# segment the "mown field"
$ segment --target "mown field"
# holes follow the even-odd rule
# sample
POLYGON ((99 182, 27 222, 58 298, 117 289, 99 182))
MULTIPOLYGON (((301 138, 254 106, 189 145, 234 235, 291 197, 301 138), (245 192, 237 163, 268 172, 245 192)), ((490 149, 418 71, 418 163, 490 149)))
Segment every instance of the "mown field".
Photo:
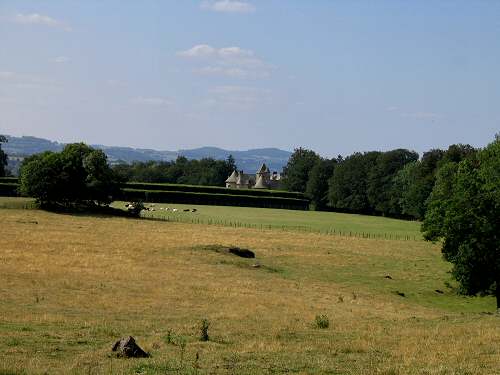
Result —
MULTIPOLYGON (((366 235, 386 239, 405 239, 418 240, 422 239, 420 231, 420 223, 413 221, 406 221, 372 216, 348 214, 329 212, 289 210, 243 207, 194 205, 180 204, 154 204, 154 211, 144 213, 143 217, 162 218, 172 221, 191 223, 200 223, 242 227, 299 231, 338 234, 353 237, 366 235), (184 212, 184 210, 195 208, 197 212, 184 212), (166 211, 167 207, 171 209, 176 208, 178 212, 166 211)), ((113 207, 124 208, 126 202, 114 202, 113 207)), ((149 208, 152 204, 146 204, 149 208)))
POLYGON ((290 230, 262 229, 78 215, 62 215, 36 210, 0 209, 0 374, 284 374, 498 374, 500 359, 500 316, 493 314, 495 303, 491 297, 464 297, 456 295, 448 273, 449 267, 441 258, 438 246, 421 241, 405 241, 348 237, 290 230), (149 359, 129 360, 114 358, 110 350, 116 339, 131 334, 153 356, 149 359), (245 259, 213 251, 213 245, 235 245, 255 250, 257 259, 245 259), (208 319, 210 341, 201 343, 199 328, 200 319, 208 319), (315 325, 316 315, 326 315, 331 324, 322 330, 315 325))

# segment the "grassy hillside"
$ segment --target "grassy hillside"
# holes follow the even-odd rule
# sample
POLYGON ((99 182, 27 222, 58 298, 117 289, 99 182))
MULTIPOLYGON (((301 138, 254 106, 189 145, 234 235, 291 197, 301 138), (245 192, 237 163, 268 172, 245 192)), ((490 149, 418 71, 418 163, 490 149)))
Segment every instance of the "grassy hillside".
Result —
MULTIPOLYGON (((260 228, 269 228, 302 231, 308 231, 340 234, 348 236, 363 236, 363 234, 385 238, 397 238, 421 239, 420 222, 399 220, 387 218, 361 215, 327 212, 287 210, 244 207, 218 206, 166 204, 154 204, 155 212, 148 212, 143 216, 170 219, 168 220, 192 223, 219 224, 229 226, 233 225, 260 228), (165 207, 178 208, 179 212, 165 211, 165 207), (183 211, 183 209, 197 209, 196 213, 183 211)), ((126 202, 115 202, 113 206, 123 208, 126 202)))
POLYGON ((2 241, 0 252, 0 373, 166 374, 416 374, 495 374, 500 358, 500 317, 483 313, 494 311, 493 298, 466 298, 458 296, 447 286, 449 265, 442 261, 438 247, 421 241, 395 241, 340 237, 295 231, 262 230, 118 218, 60 215, 34 210, 0 209, 2 241), (131 334, 153 356, 149 359, 125 360, 112 358, 110 350, 116 339, 131 334), (257 259, 244 259, 213 251, 213 245, 237 245, 255 250, 257 259), (210 342, 199 342, 199 321, 209 319, 210 342), (331 323, 327 329, 316 328, 316 315, 326 315, 331 323))

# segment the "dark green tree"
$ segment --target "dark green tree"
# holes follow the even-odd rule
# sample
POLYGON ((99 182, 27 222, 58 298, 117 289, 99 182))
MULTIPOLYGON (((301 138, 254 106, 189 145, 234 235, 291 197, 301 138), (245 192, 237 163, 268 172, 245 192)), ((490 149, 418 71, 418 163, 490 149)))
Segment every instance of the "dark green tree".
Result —
POLYGON ((8 160, 7 155, 2 149, 1 145, 2 143, 6 143, 8 141, 6 137, 2 135, 0 135, 0 177, 4 177, 7 173, 6 167, 8 163, 8 160))
POLYGON ((417 219, 423 219, 427 206, 427 200, 434 186, 436 178, 436 173, 438 169, 438 165, 444 154, 443 150, 433 149, 423 154, 422 159, 414 163, 410 163, 397 173, 395 177, 395 195, 397 195, 400 208, 402 214, 411 216, 417 219))
POLYGON ((333 172, 338 160, 332 159, 333 160, 325 159, 319 159, 310 172, 306 188, 306 195, 311 201, 312 210, 321 210, 326 208, 328 201, 328 189, 329 187, 328 182, 333 175, 333 172))
POLYGON ((332 208, 353 212, 364 213, 373 213, 373 209, 370 205, 367 195, 368 175, 375 164, 380 152, 373 151, 364 153, 355 153, 347 157, 335 166, 333 175, 329 182, 329 190, 328 194, 329 204, 332 208))
POLYGON ((161 161, 135 162, 131 164, 127 164, 123 163, 115 165, 112 168, 120 178, 121 181, 145 182, 160 183, 173 183, 199 185, 224 186, 227 178, 236 167, 234 159, 230 154, 227 160, 217 160, 210 158, 206 158, 199 160, 188 160, 185 156, 180 156, 174 161, 161 161))
POLYGON ((283 184, 285 189, 289 191, 302 192, 306 192, 307 183, 309 179, 309 175, 316 163, 320 160, 320 156, 313 151, 303 148, 299 148, 294 150, 283 170, 284 179, 283 184))
POLYGON ((88 198, 100 205, 108 204, 112 201, 113 197, 118 195, 120 193, 118 179, 116 175, 110 167, 109 167, 106 154, 101 150, 93 150, 85 156, 83 160, 83 167, 86 172, 86 177, 85 181, 88 198))
POLYGON ((108 165, 105 154, 100 150, 96 150, 82 143, 67 145, 60 153, 46 152, 29 157, 22 164, 20 176, 20 190, 23 195, 34 197, 43 207, 53 207, 62 206, 67 208, 71 207, 101 205, 109 204, 118 190, 117 178, 108 165))
POLYGON ((449 162, 453 162, 458 163, 461 161, 477 152, 475 148, 468 144, 454 144, 449 146, 447 150, 445 151, 443 156, 439 164, 445 164, 449 162))
POLYGON ((417 219, 423 219, 427 208, 427 202, 436 181, 436 175, 439 169, 451 162, 458 163, 476 151, 472 146, 468 145, 457 144, 451 146, 445 151, 438 149, 433 149, 423 154, 422 159, 405 167, 398 172, 394 178, 393 195, 403 215, 411 216, 417 219))
POLYGON ((404 149, 397 149, 386 152, 379 153, 374 165, 368 170, 367 187, 367 196, 371 209, 379 214, 386 215, 400 215, 399 203, 397 198, 393 194, 393 181, 395 176, 406 164, 414 162, 418 160, 418 153, 404 149))
POLYGON ((500 139, 497 135, 495 141, 477 153, 473 153, 459 163, 449 162, 440 169, 435 186, 432 192, 427 213, 422 228, 425 239, 433 241, 442 240, 442 252, 445 259, 453 264, 452 274, 459 283, 461 292, 470 295, 495 293, 497 302, 497 308, 500 309, 500 154, 500 139))

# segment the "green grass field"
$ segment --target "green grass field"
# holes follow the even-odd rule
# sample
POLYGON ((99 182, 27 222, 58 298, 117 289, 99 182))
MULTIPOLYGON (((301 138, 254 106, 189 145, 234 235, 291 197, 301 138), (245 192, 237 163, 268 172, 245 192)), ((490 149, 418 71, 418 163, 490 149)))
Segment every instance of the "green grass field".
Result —
POLYGON ((0 196, 0 209, 18 209, 29 208, 34 207, 35 201, 33 198, 10 197, 4 197, 0 196))
MULTIPOLYGON (((341 234, 348 236, 371 236, 390 239, 403 238, 418 240, 422 238, 420 231, 420 223, 415 221, 408 221, 379 217, 328 212, 289 210, 243 207, 172 204, 154 204, 155 211, 143 213, 145 217, 164 218, 169 220, 189 223, 218 224, 226 226, 235 226, 272 229, 316 232, 341 234), (178 209, 178 212, 166 211, 166 207, 178 209), (182 210, 196 208, 196 212, 186 212, 182 210)), ((125 202, 114 202, 113 207, 124 208, 125 202)))
MULTIPOLYGON (((0 374, 325 374, 432 375, 497 374, 500 361, 500 317, 496 314, 494 297, 466 297, 457 295, 449 273, 450 265, 442 260, 438 245, 425 242, 337 236, 291 229, 283 231, 278 226, 266 229, 132 219, 89 215, 63 215, 34 210, 12 208, 27 202, 10 198, 0 202, 12 209, 0 209, 0 374), (132 334, 141 346, 153 356, 149 359, 127 360, 114 358, 110 348, 117 339, 132 334), (256 252, 256 259, 245 259, 213 251, 214 245, 246 247, 256 252), (199 324, 202 319, 208 319, 210 340, 201 343, 199 324), (314 323, 318 315, 325 315, 331 324, 322 330, 314 323)), ((233 208, 244 213, 259 213, 273 224, 271 218, 293 225, 313 213, 318 227, 335 219, 365 230, 371 226, 382 232, 417 224, 378 218, 323 213, 233 208), (305 215, 291 219, 288 213, 305 215)), ((209 219, 232 212, 229 207, 200 206, 198 214, 209 219)))

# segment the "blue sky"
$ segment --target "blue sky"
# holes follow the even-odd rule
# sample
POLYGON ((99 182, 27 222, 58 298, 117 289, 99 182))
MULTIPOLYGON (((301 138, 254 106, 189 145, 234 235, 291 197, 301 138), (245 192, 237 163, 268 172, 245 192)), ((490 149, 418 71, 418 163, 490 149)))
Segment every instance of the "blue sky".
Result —
POLYGON ((385 150, 402 147, 420 152, 454 143, 467 143, 484 147, 500 129, 500 1, 446 1, 222 0, 142 1, 0 0, 0 133, 15 135, 33 135, 65 142, 82 141, 93 143, 173 150, 210 145, 231 149, 277 147, 290 150, 299 146, 313 149, 326 156, 371 150, 385 150))

